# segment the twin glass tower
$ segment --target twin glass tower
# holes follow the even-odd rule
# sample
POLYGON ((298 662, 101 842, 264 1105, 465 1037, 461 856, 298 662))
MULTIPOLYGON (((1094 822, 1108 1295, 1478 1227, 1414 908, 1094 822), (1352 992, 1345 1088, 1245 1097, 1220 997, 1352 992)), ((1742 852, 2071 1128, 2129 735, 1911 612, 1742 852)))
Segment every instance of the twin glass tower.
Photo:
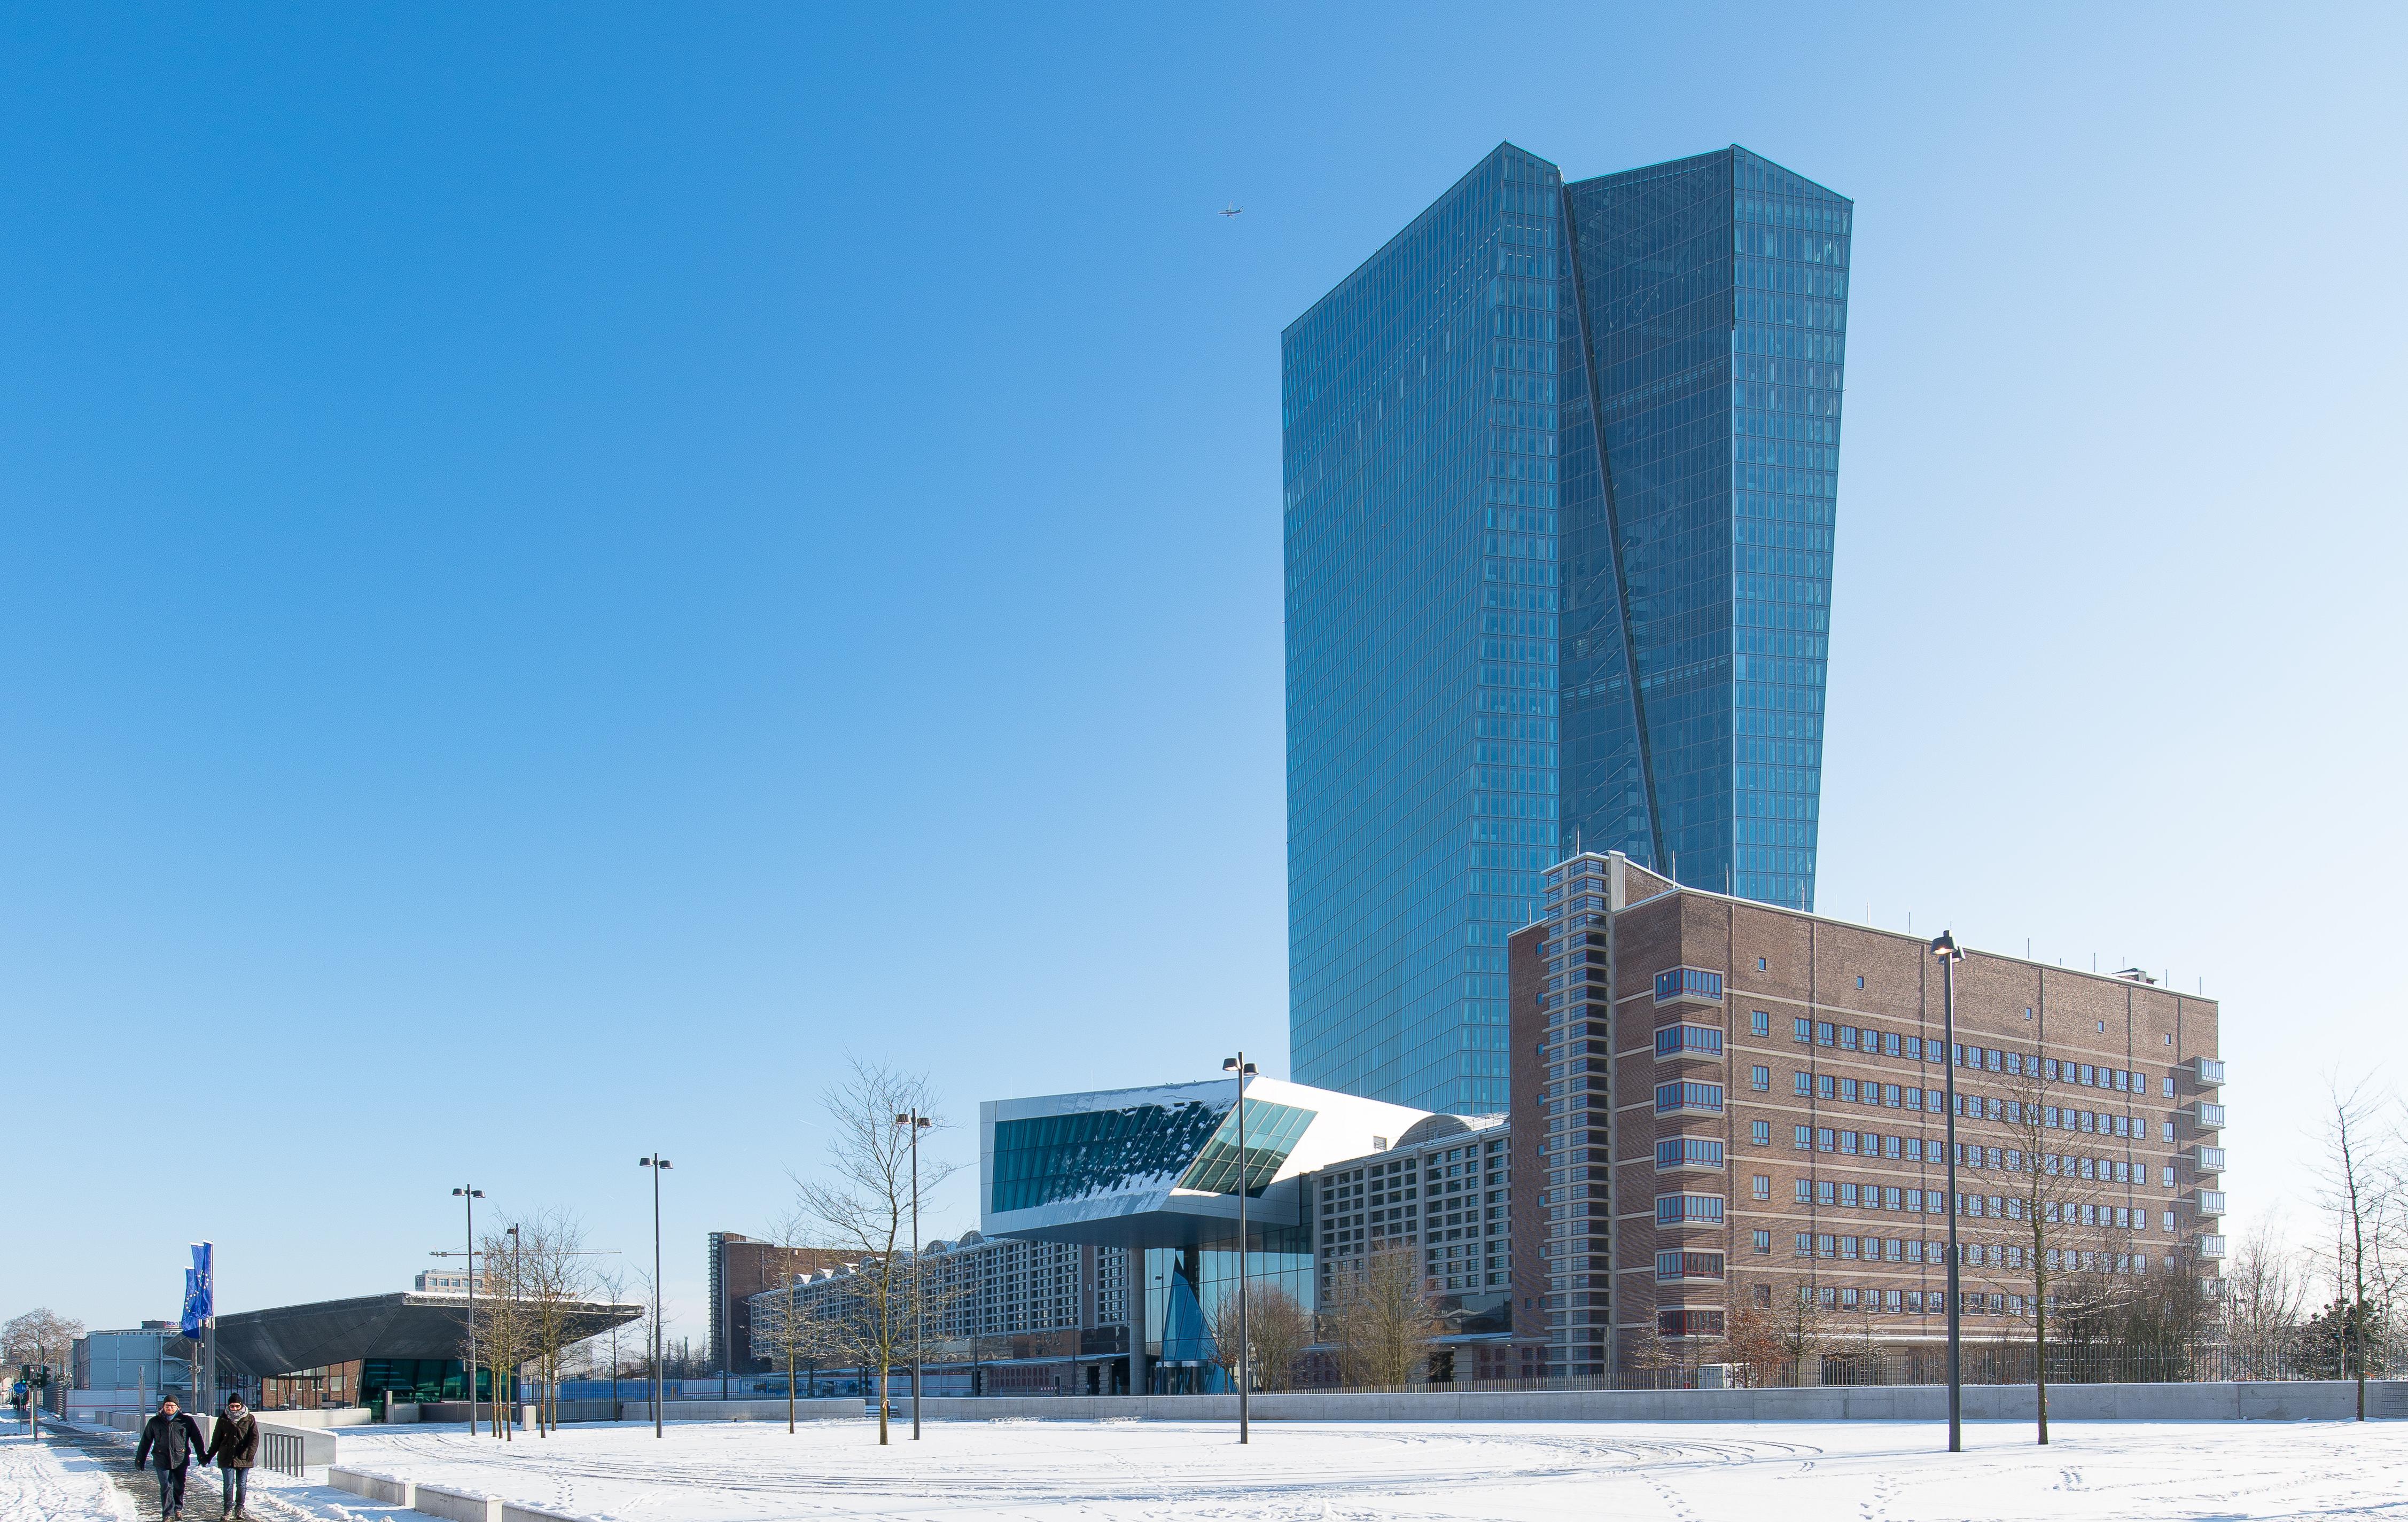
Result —
POLYGON ((1283 350, 1292 1070, 1296 1081, 1431 1110, 1482 1113, 1507 1109, 1507 936, 1538 914, 1541 871, 1575 850, 1618 851, 1686 884, 1809 911, 1813 902, 1852 202, 1740 148, 1567 184, 1556 166, 1506 143, 1285 330, 1283 350))

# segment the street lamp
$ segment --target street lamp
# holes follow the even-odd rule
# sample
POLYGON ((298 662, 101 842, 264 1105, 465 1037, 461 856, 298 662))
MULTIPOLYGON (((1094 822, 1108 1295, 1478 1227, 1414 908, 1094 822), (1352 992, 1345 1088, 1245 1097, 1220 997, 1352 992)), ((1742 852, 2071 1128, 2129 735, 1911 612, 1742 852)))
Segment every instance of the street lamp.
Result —
POLYGON ((470 1435, 477 1436, 478 1427, 476 1391, 478 1362, 476 1347, 476 1262, 473 1223, 473 1200, 483 1197, 483 1191, 468 1186, 460 1186, 450 1191, 454 1198, 463 1198, 466 1234, 465 1261, 467 1269, 468 1295, 468 1363, 466 1379, 470 1435))
MULTIPOLYGON (((521 1351, 524 1348, 523 1318, 521 1313, 521 1237, 519 1225, 513 1224, 505 1229, 510 1240, 510 1274, 511 1324, 514 1337, 521 1351)), ((508 1400, 510 1409, 509 1419, 502 1425, 506 1441, 514 1441, 514 1431, 520 1417, 517 1386, 523 1363, 515 1358, 509 1370, 508 1400)), ((497 1393, 496 1412, 501 1410, 500 1398, 497 1393)))
POLYGON ((1943 1055, 1946 1098, 1945 1127, 1948 1228, 1946 1275, 1946 1310, 1949 1451, 1961 1452, 1961 1308, 1956 1178, 1957 1157, 1956 1133, 1957 1101, 1954 1072, 1956 1062, 1954 1019, 1954 980, 1956 964, 1965 958, 1949 931, 1930 941, 1930 953, 1941 961, 1943 973, 1943 1055))
POLYGON ((914 1109, 896 1115, 894 1124, 907 1128, 910 1156, 911 1235, 912 1239, 911 1283, 913 1319, 913 1356, 911 1395, 913 1441, 921 1440, 921 1405, 924 1349, 924 1307, 921 1288, 923 1266, 918 1214, 917 1146, 921 1132, 932 1127, 932 1119, 914 1109))
POLYGON ((652 1170, 654 1224, 655 1268, 653 1283, 652 1380, 656 1440, 663 1436, 662 1330, 661 1283, 660 1176, 673 1166, 671 1162, 656 1154, 639 1159, 639 1166, 652 1170))
POLYGON ((1237 1366, 1239 1441, 1242 1445, 1250 1443, 1249 1415, 1249 1355, 1247 1284, 1248 1250, 1246 1213, 1248 1158, 1245 1133, 1244 1092, 1246 1080, 1256 1073, 1255 1066, 1246 1061, 1241 1049, 1234 1057, 1225 1059, 1223 1070, 1236 1075, 1238 1094, 1236 1108, 1238 1133, 1238 1219, 1239 1271, 1238 1281, 1239 1341, 1237 1366))

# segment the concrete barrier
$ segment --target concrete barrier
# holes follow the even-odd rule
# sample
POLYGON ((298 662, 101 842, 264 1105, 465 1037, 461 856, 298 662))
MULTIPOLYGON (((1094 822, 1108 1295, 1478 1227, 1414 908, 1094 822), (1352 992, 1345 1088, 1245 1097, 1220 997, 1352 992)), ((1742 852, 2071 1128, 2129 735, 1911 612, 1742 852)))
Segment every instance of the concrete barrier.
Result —
POLYGON ((380 1502, 412 1510, 416 1504, 416 1486, 413 1482, 337 1467, 330 1467, 328 1472, 329 1485, 380 1502))
POLYGON ((376 1411, 366 1407, 345 1407, 316 1410, 285 1409, 255 1410, 251 1413, 263 1421, 292 1429, 335 1429, 372 1425, 376 1419, 376 1411))
MULTIPOLYGON (((291 1427, 279 1420, 272 1420, 263 1417, 258 1423, 263 1441, 271 1434, 294 1438, 299 1441, 302 1465, 306 1468, 331 1466, 338 1462, 338 1440, 335 1431, 329 1429, 291 1427)), ((266 1456, 263 1451, 258 1461, 265 1464, 266 1456)))
POLYGON ((416 1485, 411 1507, 419 1512, 453 1522, 502 1522, 502 1503, 498 1499, 475 1495, 429 1485, 416 1485))
MULTIPOLYGON (((1941 1386, 1702 1390, 1562 1391, 1266 1392, 1252 1397, 1251 1416, 1266 1421, 1509 1421, 1710 1422, 1878 1420, 1945 1421, 1946 1391, 1941 1386)), ((2071 1421, 2143 1420, 2343 1419, 2355 1414, 2355 1386, 2345 1381, 2317 1382, 2051 1386, 2051 1418, 2071 1421)), ((923 1398, 924 1414, 934 1419, 1132 1419, 1235 1422, 1235 1395, 923 1398)), ((2036 1412, 2031 1386, 1965 1386, 1963 1414, 1971 1420, 2030 1420, 2036 1412)), ((2369 1416, 2408 1417, 2408 1382, 2369 1382, 2369 1416)), ((713 1419, 718 1402, 669 1402, 671 1419, 713 1419)), ((908 1419, 908 1396, 894 1400, 897 1419, 908 1419)), ((860 1401, 810 1401, 859 1411, 860 1401)))
POLYGON ((506 1502, 500 1506, 500 1522, 586 1522, 586 1519, 569 1515, 506 1502))
MULTIPOLYGON (((664 1403, 663 1418, 674 1421, 785 1421, 788 1408, 786 1399, 781 1398, 721 1400, 670 1400, 664 1403)), ((796 1399, 794 1408, 797 1419, 818 1420, 841 1417, 860 1420, 865 1405, 860 1396, 796 1399)), ((630 1421, 650 1421, 650 1411, 642 1401, 623 1401, 622 1418, 630 1421)), ((964 1398, 955 1403, 974 1407, 987 1402, 964 1398)))
POLYGON ((420 1420, 420 1404, 412 1402, 392 1401, 385 1407, 385 1421, 390 1424, 414 1424, 420 1420))

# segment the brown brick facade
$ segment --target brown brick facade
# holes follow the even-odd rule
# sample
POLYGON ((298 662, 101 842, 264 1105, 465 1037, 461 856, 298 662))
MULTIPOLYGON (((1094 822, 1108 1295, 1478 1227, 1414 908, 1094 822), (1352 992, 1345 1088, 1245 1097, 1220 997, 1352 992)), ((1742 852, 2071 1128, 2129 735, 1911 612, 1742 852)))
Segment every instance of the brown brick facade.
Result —
POLYGON ((1820 1293, 1863 1334, 1903 1343, 1941 1337, 1948 1225, 1942 1092, 1953 1066, 1962 1105, 1956 1224, 1974 1260, 1963 1270, 1972 1333, 2022 1277, 2003 1269, 2019 1233, 2000 1213, 2032 1137, 2087 1182, 2081 1224, 2051 1234, 2102 1272, 2215 1272, 2215 1211, 2202 1211, 2197 1149, 2220 1140, 2197 1115, 2216 1095, 2195 1080, 2195 1060, 2217 1055, 2217 1005, 2139 982, 1973 952, 1956 966, 1956 1064, 1937 1060, 1942 1045, 1942 967, 1925 940, 1714 895, 1677 890, 1617 859, 1590 856, 1556 869, 1603 889, 1598 910, 1565 908, 1511 939, 1516 1342, 1526 1372, 1582 1372, 1665 1357, 1664 1337, 1703 1344, 1743 1298, 1820 1293), (2043 1094, 2052 1126, 2028 1132, 2002 1116, 2043 1094), (1693 977, 1658 999, 1657 976, 1683 968, 1693 977), (2049 1081, 2013 1076, 2028 1061, 2049 1081), (1594 1142, 1611 1117, 1611 1149, 1594 1142))

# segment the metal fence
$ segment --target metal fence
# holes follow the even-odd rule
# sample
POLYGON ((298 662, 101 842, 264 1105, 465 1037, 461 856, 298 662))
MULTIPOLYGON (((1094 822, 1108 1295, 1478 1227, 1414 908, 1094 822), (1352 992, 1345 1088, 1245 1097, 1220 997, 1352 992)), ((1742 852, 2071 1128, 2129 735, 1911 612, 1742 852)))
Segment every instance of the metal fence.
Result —
MULTIPOLYGON (((1847 1386, 1939 1386, 1947 1383, 1945 1347, 1889 1346, 1826 1351, 1802 1362, 1707 1363, 1592 1375, 1439 1381, 1399 1386, 1297 1386, 1312 1390, 1510 1392, 1555 1390, 1588 1391, 1847 1386)), ((2315 1366, 2315 1360, 2254 1357, 2222 1345, 2137 1347, 2104 1345, 2052 1345, 2047 1351, 2045 1376, 2052 1385, 2281 1381, 2297 1382, 2351 1378, 2355 1371, 2315 1366)), ((1961 1380, 1968 1385, 2030 1385, 2041 1366, 2031 1344, 1969 1341, 1961 1348, 1961 1380)), ((2372 1379, 2408 1379, 2408 1357, 2370 1371, 2372 1379)))
POLYGON ((297 1478, 306 1478, 306 1441, 300 1433, 264 1429, 260 1431, 259 1461, 261 1466, 280 1473, 297 1478))

